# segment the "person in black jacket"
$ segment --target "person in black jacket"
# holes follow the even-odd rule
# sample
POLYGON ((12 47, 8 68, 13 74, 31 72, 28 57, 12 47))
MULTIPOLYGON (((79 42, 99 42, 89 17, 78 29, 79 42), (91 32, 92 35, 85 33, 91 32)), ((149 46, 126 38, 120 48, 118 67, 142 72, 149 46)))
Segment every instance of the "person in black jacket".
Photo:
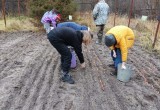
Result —
POLYGON ((63 82, 67 82, 71 84, 74 84, 74 81, 69 73, 71 62, 71 58, 72 56, 70 50, 69 51, 68 46, 72 46, 74 49, 76 53, 81 64, 81 67, 84 68, 85 68, 84 55, 83 57, 82 48, 82 43, 85 43, 83 44, 88 45, 91 41, 92 34, 88 31, 85 30, 81 31, 77 31, 71 28, 67 27, 59 27, 61 28, 56 28, 50 31, 47 35, 50 42, 56 49, 60 54, 61 56, 61 63, 62 71, 62 76, 61 78, 63 82))

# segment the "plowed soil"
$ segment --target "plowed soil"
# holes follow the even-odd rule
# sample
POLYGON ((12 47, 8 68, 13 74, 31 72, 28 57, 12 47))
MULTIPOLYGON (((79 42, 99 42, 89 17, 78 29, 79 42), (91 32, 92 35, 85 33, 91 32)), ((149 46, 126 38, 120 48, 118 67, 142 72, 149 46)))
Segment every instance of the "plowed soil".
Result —
POLYGON ((85 57, 86 67, 85 69, 81 69, 79 65, 79 61, 77 59, 78 66, 75 70, 71 70, 71 74, 76 83, 73 85, 62 82, 59 80, 60 76, 60 56, 56 50, 51 45, 46 37, 45 33, 26 32, 22 32, 6 33, 2 32, 4 33, 0 33, 0 110, 160 110, 160 60, 156 54, 149 53, 140 47, 137 41, 132 49, 130 49, 128 57, 128 62, 132 67, 133 74, 130 81, 127 83, 122 82, 116 79, 116 77, 110 75, 113 69, 107 65, 112 64, 112 60, 110 56, 110 50, 104 45, 99 45, 95 44, 95 37, 91 45, 87 47, 83 46, 83 52, 85 57))

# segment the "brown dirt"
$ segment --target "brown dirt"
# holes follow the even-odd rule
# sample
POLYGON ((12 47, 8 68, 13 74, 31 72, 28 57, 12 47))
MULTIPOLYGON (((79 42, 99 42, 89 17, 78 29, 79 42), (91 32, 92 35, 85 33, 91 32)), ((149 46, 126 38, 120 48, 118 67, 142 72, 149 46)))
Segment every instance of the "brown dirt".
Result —
POLYGON ((86 48, 84 46, 84 53, 86 64, 87 64, 86 69, 82 70, 79 66, 74 70, 70 71, 76 83, 73 85, 67 84, 59 80, 60 74, 60 57, 56 50, 51 46, 44 33, 24 32, 6 33, 2 32, 0 35, 0 103, 0 110, 160 110, 160 59, 155 56, 154 54, 148 53, 144 50, 136 43, 134 47, 129 51, 128 64, 132 65, 133 75, 129 83, 125 83, 121 82, 116 79, 116 77, 110 76, 109 72, 113 71, 112 68, 108 67, 108 64, 112 63, 109 49, 103 45, 96 45, 93 40, 93 44, 86 48))

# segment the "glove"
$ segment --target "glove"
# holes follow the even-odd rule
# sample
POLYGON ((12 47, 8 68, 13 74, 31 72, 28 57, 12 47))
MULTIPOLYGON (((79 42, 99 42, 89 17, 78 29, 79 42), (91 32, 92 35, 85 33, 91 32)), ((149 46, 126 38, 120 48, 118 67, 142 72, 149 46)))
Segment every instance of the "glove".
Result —
POLYGON ((126 69, 125 62, 122 62, 122 69, 126 69))
POLYGON ((117 57, 116 54, 115 50, 111 50, 113 51, 113 57, 116 58, 117 57))
POLYGON ((85 68, 85 62, 81 64, 81 68, 85 68))
POLYGON ((54 28, 55 27, 50 27, 50 30, 53 30, 54 28))

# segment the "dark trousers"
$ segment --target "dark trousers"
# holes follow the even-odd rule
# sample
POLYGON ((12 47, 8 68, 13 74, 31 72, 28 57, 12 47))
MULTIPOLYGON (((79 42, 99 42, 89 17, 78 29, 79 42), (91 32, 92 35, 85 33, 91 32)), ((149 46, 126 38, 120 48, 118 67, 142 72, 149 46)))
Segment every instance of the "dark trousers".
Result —
POLYGON ((102 40, 104 27, 106 25, 96 25, 97 29, 97 35, 99 40, 102 40))
POLYGON ((68 73, 70 69, 71 61, 72 56, 70 51, 68 47, 67 48, 67 44, 66 46, 63 42, 60 42, 49 39, 50 43, 54 46, 61 56, 61 65, 63 72, 68 73))
POLYGON ((119 68, 118 67, 118 64, 121 63, 122 63, 122 61, 121 50, 119 48, 115 48, 116 55, 116 59, 114 56, 113 58, 113 51, 111 51, 111 56, 114 62, 115 69, 119 68))

